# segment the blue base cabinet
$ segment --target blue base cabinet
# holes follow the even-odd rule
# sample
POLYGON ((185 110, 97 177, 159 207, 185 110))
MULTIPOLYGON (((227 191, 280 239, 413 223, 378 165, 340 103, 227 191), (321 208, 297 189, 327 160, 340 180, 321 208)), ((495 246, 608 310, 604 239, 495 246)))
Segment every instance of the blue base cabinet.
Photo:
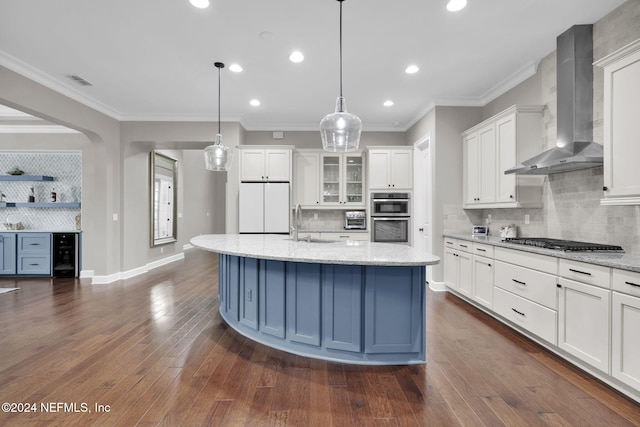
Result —
POLYGON ((42 275, 51 276, 51 233, 19 233, 17 239, 17 274, 22 275, 42 275))
POLYGON ((16 275, 16 233, 0 233, 0 274, 7 275, 16 275))
POLYGON ((266 345, 295 354, 338 362, 361 364, 387 364, 391 365, 425 363, 425 280, 424 267, 397 267, 321 264, 258 259, 220 254, 219 259, 219 288, 220 314, 230 327, 249 338, 266 345))

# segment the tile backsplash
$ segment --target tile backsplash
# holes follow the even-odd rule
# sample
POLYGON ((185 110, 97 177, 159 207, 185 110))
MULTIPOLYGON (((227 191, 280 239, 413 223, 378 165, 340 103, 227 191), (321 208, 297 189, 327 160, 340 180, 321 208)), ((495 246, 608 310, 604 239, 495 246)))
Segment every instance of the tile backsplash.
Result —
MULTIPOLYGON (((82 155, 80 151, 0 151, 0 174, 5 175, 10 170, 16 167, 24 171, 25 175, 39 175, 52 176, 55 180, 46 182, 38 181, 22 181, 12 182, 0 181, 0 192, 5 195, 4 200, 10 202, 27 202, 32 186, 35 194, 35 202, 51 202, 51 192, 55 191, 57 202, 80 202, 82 185, 82 155)), ((80 208, 53 207, 49 208, 11 207, 1 207, 0 212, 0 223, 4 223, 9 215, 20 220, 26 229, 39 230, 76 230, 76 217, 80 212, 80 208)))

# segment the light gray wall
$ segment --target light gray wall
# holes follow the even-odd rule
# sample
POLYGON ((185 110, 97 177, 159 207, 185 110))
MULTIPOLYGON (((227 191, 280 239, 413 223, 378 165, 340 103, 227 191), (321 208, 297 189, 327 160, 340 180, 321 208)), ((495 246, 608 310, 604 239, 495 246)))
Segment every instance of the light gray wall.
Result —
MULTIPOLYGON (((123 271, 129 271, 174 254, 179 254, 193 236, 204 233, 223 233, 226 214, 225 209, 226 198, 225 189, 228 173, 205 171, 202 149, 212 143, 217 133, 217 123, 211 122, 123 122, 121 128, 123 179, 126 184, 123 189, 124 213, 121 259, 123 271), (178 185, 178 241, 150 248, 150 214, 149 153, 154 149, 179 160, 178 185)), ((224 144, 231 147, 239 145, 241 127, 236 123, 223 123, 221 129, 224 144)))
MULTIPOLYGON (((432 169, 431 174, 433 186, 432 191, 432 199, 433 253, 443 258, 443 245, 441 237, 444 231, 443 227, 448 205, 459 206, 462 199, 462 147, 461 132, 482 120, 482 109, 478 107, 442 107, 435 108, 429 112, 408 130, 406 137, 409 144, 413 145, 427 135, 430 135, 432 169)), ((431 273, 432 281, 443 282, 443 263, 432 267, 431 273)))
POLYGON ((113 220, 113 213, 121 214, 121 175, 119 122, 103 114, 16 73, 0 65, 0 104, 31 114, 54 123, 60 124, 84 133, 87 137, 86 142, 82 143, 83 159, 83 166, 87 165, 83 173, 82 217, 84 242, 83 249, 83 270, 92 270, 97 275, 108 275, 120 271, 119 257, 121 245, 120 223, 113 220))
MULTIPOLYGON (((273 139, 273 132, 269 131, 246 131, 246 145, 293 145, 299 149, 322 149, 322 143, 319 130, 317 131, 308 131, 284 132, 284 139, 273 139)), ((387 145, 391 146, 407 144, 404 132, 361 132, 360 149, 369 146, 382 146, 387 145)))

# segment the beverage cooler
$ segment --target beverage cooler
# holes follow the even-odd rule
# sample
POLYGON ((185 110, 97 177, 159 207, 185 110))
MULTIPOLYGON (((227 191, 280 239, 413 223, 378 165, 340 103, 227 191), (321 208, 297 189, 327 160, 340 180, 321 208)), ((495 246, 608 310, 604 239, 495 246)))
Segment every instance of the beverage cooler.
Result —
POLYGON ((78 233, 53 233, 53 244, 52 275, 55 277, 78 277, 79 269, 79 237, 78 233))

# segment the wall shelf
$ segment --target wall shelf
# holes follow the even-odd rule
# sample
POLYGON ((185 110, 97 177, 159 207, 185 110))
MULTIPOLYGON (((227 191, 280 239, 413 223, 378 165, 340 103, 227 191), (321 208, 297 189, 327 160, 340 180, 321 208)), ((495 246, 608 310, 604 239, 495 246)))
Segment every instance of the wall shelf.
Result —
POLYGON ((54 181, 54 178, 52 176, 38 175, 33 176, 31 175, 0 175, 0 181, 54 181))
POLYGON ((81 202, 37 202, 33 203, 27 202, 0 202, 0 208, 4 207, 11 208, 16 207, 39 208, 81 208, 81 202))

